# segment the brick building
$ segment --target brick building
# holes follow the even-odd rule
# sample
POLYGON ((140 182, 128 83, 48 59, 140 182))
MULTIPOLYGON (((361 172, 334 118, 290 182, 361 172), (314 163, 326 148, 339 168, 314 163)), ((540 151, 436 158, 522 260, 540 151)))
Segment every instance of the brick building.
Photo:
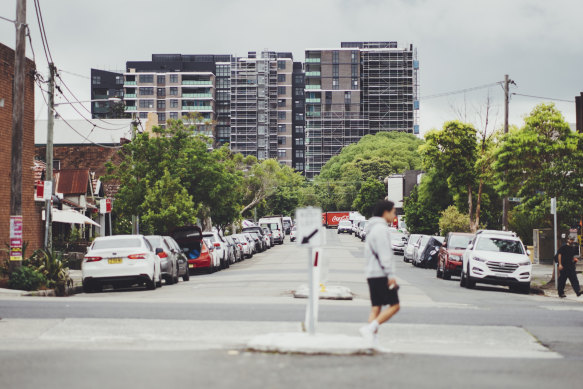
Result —
MULTIPOLYGON (((22 187, 23 241, 28 243, 28 253, 43 246, 43 224, 41 219, 42 203, 35 204, 34 195, 35 186, 34 175, 34 158, 35 154, 34 137, 34 81, 35 63, 27 59, 26 64, 25 91, 25 105, 23 123, 23 180, 22 187)), ((14 70, 14 50, 0 43, 0 178, 0 237, 0 247, 4 248, 9 241, 10 209, 11 140, 12 136, 12 97, 14 70)))

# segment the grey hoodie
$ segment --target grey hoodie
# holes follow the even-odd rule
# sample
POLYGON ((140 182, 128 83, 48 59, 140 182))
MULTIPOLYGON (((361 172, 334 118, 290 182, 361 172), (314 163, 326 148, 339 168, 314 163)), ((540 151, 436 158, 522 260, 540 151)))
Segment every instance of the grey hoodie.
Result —
POLYGON ((382 217, 372 217, 366 227, 366 238, 364 254, 366 261, 365 273, 367 278, 372 278, 385 277, 392 278, 395 276, 394 263, 394 254, 391 245, 391 240, 390 231, 387 223, 382 217), (378 254, 375 257, 374 253, 378 254))

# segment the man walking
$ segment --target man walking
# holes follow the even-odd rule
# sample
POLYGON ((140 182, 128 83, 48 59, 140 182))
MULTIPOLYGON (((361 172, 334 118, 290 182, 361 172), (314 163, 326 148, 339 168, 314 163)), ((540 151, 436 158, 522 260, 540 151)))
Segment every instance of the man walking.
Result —
POLYGON ((574 291, 578 297, 582 294, 576 272, 575 266, 578 261, 579 260, 575 257, 577 248, 575 245, 575 240, 573 236, 569 236, 567 243, 560 248, 557 253, 559 275, 558 282, 558 291, 559 297, 563 298, 566 297, 564 291, 567 278, 568 278, 574 291))
POLYGON ((369 221, 366 230, 365 256, 366 262, 366 273, 372 306, 368 325, 363 326, 360 330, 361 335, 370 342, 376 345, 378 338, 377 334, 380 325, 387 321, 399 311, 398 285, 395 278, 393 251, 391 247, 391 237, 388 225, 394 220, 395 214, 394 204, 386 200, 380 200, 376 205, 373 212, 373 216, 369 221), (382 311, 382 306, 390 306, 382 311))

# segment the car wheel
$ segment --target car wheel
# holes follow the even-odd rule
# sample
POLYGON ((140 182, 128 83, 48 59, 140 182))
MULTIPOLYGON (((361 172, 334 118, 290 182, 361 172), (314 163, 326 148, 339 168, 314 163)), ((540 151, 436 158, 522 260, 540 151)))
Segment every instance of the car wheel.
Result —
POLYGON ((471 289, 473 289, 475 287, 476 283, 471 277, 469 274, 466 274, 466 288, 471 289))
POLYGON ((175 284, 179 282, 179 274, 178 276, 179 271, 177 267, 175 270, 176 270, 175 275, 173 278, 173 283, 175 284))
POLYGON ((466 286, 465 273, 462 268, 461 274, 460 277, 460 287, 464 287, 466 286))
POLYGON ((442 278, 443 273, 442 272, 440 269, 439 263, 436 268, 436 277, 438 278, 442 278))
POLYGON ((445 280, 449 280, 451 279, 451 275, 444 265, 444 267, 442 273, 442 278, 445 280))
POLYGON ((157 286, 157 283, 152 279, 153 280, 148 279, 145 284, 147 290, 155 290, 157 286))
POLYGON ((83 292, 86 293, 94 293, 96 290, 93 283, 85 282, 83 284, 83 292))
POLYGON ((162 286, 162 276, 160 273, 158 281, 156 284, 156 287, 161 288, 162 286))
POLYGON ((182 277, 183 281, 189 281, 190 277, 190 272, 188 268, 187 268, 185 273, 182 277))

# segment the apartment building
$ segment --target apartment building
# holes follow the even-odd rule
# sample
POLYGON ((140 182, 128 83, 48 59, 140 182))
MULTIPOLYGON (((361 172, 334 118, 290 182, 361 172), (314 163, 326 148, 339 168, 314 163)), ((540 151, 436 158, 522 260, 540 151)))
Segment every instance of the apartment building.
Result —
POLYGON ((305 76, 303 62, 294 62, 292 75, 293 79, 293 88, 292 95, 293 105, 292 112, 293 116, 292 123, 292 140, 293 144, 292 151, 293 155, 292 160, 292 167, 298 171, 303 172, 305 167, 305 81, 305 76))
POLYGON ((91 110, 92 118, 97 119, 103 119, 107 118, 114 119, 126 118, 129 116, 124 112, 122 100, 124 93, 124 77, 122 73, 95 69, 91 69, 91 110))
POLYGON ((333 156, 338 154, 343 147, 359 141, 364 135, 385 131, 418 132, 416 111, 418 107, 417 94, 417 73, 418 65, 412 45, 407 48, 399 48, 396 42, 342 42, 340 48, 324 49, 307 49, 305 55, 306 150, 306 176, 312 177, 318 174, 325 163, 333 156))
POLYGON ((233 152, 241 153, 246 156, 253 155, 260 159, 275 158, 282 163, 292 166, 292 86, 293 58, 291 53, 280 53, 265 51, 260 53, 249 52, 247 57, 232 58, 231 67, 231 104, 230 145, 233 152))

